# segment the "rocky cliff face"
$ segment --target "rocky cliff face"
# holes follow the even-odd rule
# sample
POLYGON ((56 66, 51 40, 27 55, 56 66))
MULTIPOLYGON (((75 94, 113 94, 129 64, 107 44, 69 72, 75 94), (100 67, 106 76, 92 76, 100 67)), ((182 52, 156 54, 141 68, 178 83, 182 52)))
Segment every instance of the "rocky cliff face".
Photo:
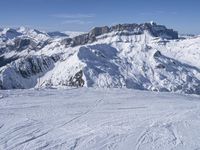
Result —
POLYGON ((103 26, 105 27, 96 27, 92 29, 89 33, 90 37, 96 37, 100 35, 105 34, 110 32, 110 28, 107 26, 103 26))
POLYGON ((75 37, 71 39, 69 37, 68 41, 71 41, 66 43, 67 44, 71 46, 76 46, 94 42, 95 40, 96 42, 96 37, 110 32, 117 32, 122 31, 120 32, 127 31, 131 33, 129 34, 136 34, 136 35, 145 33, 144 32, 144 31, 148 31, 152 36, 165 38, 168 39, 178 39, 178 32, 175 31, 171 29, 167 29, 166 27, 161 25, 157 25, 156 23, 146 23, 142 24, 119 24, 114 26, 108 27, 109 26, 100 27, 96 27, 92 29, 89 33, 80 35, 75 37), (74 42, 71 42, 72 41, 74 42))
POLYGON ((122 31, 127 30, 125 31, 133 32, 133 31, 139 34, 141 34, 145 31, 147 31, 151 34, 156 37, 162 37, 164 36, 165 38, 172 39, 178 39, 178 33, 175 31, 171 29, 167 29, 166 27, 162 25, 158 25, 155 23, 145 23, 143 24, 121 24, 113 26, 109 29, 112 31, 122 31))
POLYGON ((54 63, 59 59, 55 56, 50 57, 44 56, 27 56, 29 57, 21 58, 12 62, 6 66, 0 68, 0 85, 1 89, 14 89, 23 88, 21 89, 33 87, 37 84, 37 78, 38 78, 43 75, 54 67, 54 63))

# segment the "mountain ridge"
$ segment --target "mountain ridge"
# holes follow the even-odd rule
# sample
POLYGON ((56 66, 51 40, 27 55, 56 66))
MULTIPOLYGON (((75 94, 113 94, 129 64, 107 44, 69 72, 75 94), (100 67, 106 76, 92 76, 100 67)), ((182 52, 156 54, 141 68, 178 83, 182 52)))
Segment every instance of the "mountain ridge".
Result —
MULTIPOLYGON (((34 30, 29 30, 13 38, 4 39, 0 38, 0 60, 4 62, 0 66, 0 89, 25 88, 59 86, 77 86, 109 88, 129 88, 154 91, 177 92, 191 94, 200 94, 200 63, 195 59, 200 58, 199 45, 200 37, 179 38, 178 33, 172 29, 168 29, 164 26, 152 22, 141 24, 120 24, 109 27, 96 27, 87 33, 72 37, 63 38, 58 36, 53 38, 46 33, 34 30), (25 72, 26 76, 21 72, 25 72)), ((0 35, 6 35, 1 33, 0 35)))

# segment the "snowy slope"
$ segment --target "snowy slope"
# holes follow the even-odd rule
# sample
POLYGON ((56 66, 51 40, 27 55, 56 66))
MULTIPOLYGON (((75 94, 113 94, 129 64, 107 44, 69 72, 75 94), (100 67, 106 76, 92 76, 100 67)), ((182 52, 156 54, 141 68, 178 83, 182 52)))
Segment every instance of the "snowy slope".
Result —
POLYGON ((50 90, 22 90, 0 91, 0 149, 5 150, 33 150, 37 149, 48 150, 102 150, 106 149, 113 150, 122 150, 126 149, 143 150, 170 150, 174 149, 179 150, 195 150, 200 148, 200 144, 199 140, 200 136, 199 129, 200 131, 200 105, 199 96, 193 96, 163 93, 146 92, 123 89, 111 89, 107 90, 86 88, 78 88, 80 89, 50 90))
POLYGON ((143 24, 121 24, 110 27, 96 27, 87 33, 73 37, 62 38, 64 37, 53 38, 47 34, 39 31, 22 28, 16 31, 24 35, 1 43, 0 56, 0 88, 4 89, 15 88, 25 88, 53 86, 55 87, 64 86, 106 87, 122 87, 145 90, 176 92, 192 94, 200 94, 200 62, 199 64, 200 53, 199 49, 200 45, 200 36, 193 37, 179 38, 177 32, 160 25, 153 23, 147 23, 143 24), (41 72, 31 73, 24 79, 23 75, 17 70, 21 69, 12 66, 21 62, 28 63, 26 58, 39 58, 35 65, 23 65, 24 72, 34 72, 36 66, 41 66, 37 63, 42 62, 41 54, 49 59, 51 66, 41 72), (20 76, 24 81, 16 85, 14 82, 8 82, 9 79, 18 80, 20 76), (39 40, 41 36, 43 40, 39 40))

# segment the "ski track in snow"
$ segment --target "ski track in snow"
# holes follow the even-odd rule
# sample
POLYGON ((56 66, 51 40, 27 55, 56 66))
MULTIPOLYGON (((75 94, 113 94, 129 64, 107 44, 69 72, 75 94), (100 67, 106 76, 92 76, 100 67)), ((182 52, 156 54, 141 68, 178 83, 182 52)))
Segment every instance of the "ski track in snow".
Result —
POLYGON ((157 93, 124 89, 98 89, 83 88, 79 89, 68 89, 20 90, 1 91, 0 108, 0 149, 5 150, 52 150, 56 149, 73 150, 85 150, 94 149, 99 150, 105 149, 112 150, 114 149, 119 150, 130 149, 141 150, 150 149, 154 150, 167 149, 176 149, 181 150, 196 149, 200 149, 200 101, 199 96, 184 95, 165 93, 157 93))

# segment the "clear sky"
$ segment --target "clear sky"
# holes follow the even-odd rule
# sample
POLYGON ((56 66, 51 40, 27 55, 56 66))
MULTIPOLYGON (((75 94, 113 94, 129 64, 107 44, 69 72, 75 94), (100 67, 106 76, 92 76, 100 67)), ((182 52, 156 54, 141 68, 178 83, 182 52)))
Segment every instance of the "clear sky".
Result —
POLYGON ((200 34, 200 0, 0 0, 0 27, 16 27, 23 26, 49 31, 87 31, 91 28, 95 26, 110 25, 121 23, 140 23, 154 21, 159 24, 163 24, 168 27, 173 28, 181 33, 185 33, 200 34))

